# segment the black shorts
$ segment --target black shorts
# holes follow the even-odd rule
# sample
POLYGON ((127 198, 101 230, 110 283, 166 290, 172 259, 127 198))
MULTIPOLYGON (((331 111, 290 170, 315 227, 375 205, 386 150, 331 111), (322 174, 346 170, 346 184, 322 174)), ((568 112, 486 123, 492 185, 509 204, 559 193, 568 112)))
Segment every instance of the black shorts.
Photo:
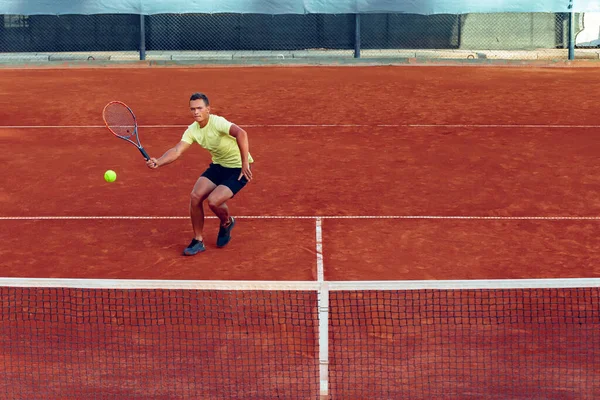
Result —
POLYGON ((242 189, 248 182, 247 178, 243 176, 238 180, 241 172, 241 168, 228 168, 217 164, 211 163, 208 169, 205 170, 201 176, 205 177, 218 186, 223 185, 229 188, 234 195, 242 189))

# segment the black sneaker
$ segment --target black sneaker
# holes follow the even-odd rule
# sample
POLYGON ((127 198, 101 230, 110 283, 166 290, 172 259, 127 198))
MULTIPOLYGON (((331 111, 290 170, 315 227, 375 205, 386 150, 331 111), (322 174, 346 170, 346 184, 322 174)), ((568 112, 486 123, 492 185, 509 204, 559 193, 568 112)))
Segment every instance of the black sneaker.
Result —
POLYGON ((220 226, 220 227, 217 239, 217 247, 222 247, 228 244, 231 239, 231 235, 230 233, 233 228, 235 224, 235 219, 232 217, 230 217, 230 224, 226 227, 220 226))
POLYGON ((198 240, 194 238, 185 250, 183 251, 183 255, 190 256, 197 254, 197 253, 205 251, 205 247, 203 242, 198 240))

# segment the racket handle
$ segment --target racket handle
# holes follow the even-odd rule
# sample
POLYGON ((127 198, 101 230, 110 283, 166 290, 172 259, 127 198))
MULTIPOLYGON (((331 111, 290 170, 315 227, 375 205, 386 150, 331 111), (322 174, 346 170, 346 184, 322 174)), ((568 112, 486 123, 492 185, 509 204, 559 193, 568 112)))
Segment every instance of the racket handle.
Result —
POLYGON ((141 153, 147 161, 148 160, 150 159, 150 158, 146 152, 143 148, 144 147, 139 147, 139 149, 141 153))

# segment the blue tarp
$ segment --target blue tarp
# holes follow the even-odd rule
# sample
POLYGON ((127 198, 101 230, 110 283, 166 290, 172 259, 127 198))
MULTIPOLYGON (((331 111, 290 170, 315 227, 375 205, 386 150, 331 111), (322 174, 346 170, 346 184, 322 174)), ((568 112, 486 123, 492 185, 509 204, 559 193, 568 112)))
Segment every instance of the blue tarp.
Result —
POLYGON ((431 14, 453 14, 503 12, 600 12, 600 0, 428 0, 0 0, 0 14, 36 15, 41 14, 53 15, 74 14, 140 14, 181 13, 250 13, 273 14, 303 14, 316 13, 335 14, 358 13, 409 13, 430 15, 431 14))

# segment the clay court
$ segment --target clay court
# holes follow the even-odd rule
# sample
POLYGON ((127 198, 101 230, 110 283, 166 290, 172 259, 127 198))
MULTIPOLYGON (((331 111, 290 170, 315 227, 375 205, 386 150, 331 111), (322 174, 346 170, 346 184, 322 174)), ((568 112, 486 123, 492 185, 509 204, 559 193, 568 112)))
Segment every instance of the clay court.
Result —
POLYGON ((1 104, 3 112, 1 135, 5 148, 1 203, 3 277, 295 280, 316 280, 315 220, 323 217, 324 274, 327 280, 387 280, 598 277, 599 222, 583 218, 600 216, 600 167, 597 161, 600 145, 594 95, 589 89, 599 69, 458 67, 256 67, 252 68, 130 68, 2 70, 1 104), (118 99, 130 105, 139 120, 141 143, 152 156, 158 156, 178 142, 191 119, 186 102, 193 91, 207 92, 215 112, 248 130, 256 177, 230 205, 233 214, 240 218, 230 247, 215 249, 217 219, 209 219, 206 228, 208 252, 190 259, 179 256, 193 234, 188 217, 189 194, 194 183, 210 161, 210 156, 196 144, 178 162, 157 170, 149 170, 135 147, 113 136, 103 125, 101 110, 107 102, 118 99), (108 185, 102 178, 106 169, 116 170, 118 181, 108 185))
MULTIPOLYGON (((600 68, 536 67, 485 66, 365 66, 49 68, 0 69, 0 142, 3 148, 0 202, 0 276, 7 278, 52 278, 223 281, 381 281, 600 278, 600 118, 597 111, 600 95, 593 90, 600 68), (129 105, 137 115, 141 145, 155 158, 179 141, 187 125, 193 122, 188 109, 189 95, 197 90, 208 94, 213 114, 221 115, 248 131, 255 178, 229 205, 238 220, 230 245, 221 249, 215 246, 218 222, 209 211, 205 228, 207 251, 191 258, 180 255, 193 235, 188 215, 190 190, 210 161, 210 155, 196 144, 176 163, 150 171, 135 147, 115 137, 104 127, 101 112, 107 102, 118 99, 129 105), (115 183, 104 182, 103 173, 112 168, 119 175, 115 183)), ((395 327, 368 335, 393 342, 395 327)), ((424 385, 428 377, 409 375, 404 385, 424 385)), ((313 398, 319 387, 307 386, 306 398, 313 398)), ((264 384, 250 397, 264 399, 264 384)), ((577 389, 552 395, 568 399, 577 389)), ((499 384, 493 388, 501 399, 505 389, 499 384)), ((317 372, 318 362, 303 370, 317 372)), ((597 346, 600 336, 588 332, 597 346)), ((579 398, 595 398, 589 391, 579 398)), ((597 379, 589 386, 600 390, 597 379)), ((598 380, 598 364, 592 370, 598 380)), ((382 379, 373 371, 372 380, 382 379)))

